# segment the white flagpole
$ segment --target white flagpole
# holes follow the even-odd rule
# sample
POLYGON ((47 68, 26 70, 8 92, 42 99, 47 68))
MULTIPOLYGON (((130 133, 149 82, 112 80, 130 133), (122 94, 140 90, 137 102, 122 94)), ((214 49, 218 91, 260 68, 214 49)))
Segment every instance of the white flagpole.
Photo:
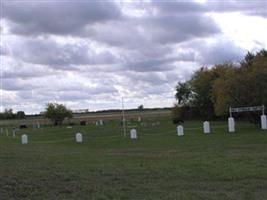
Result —
POLYGON ((122 110, 123 124, 123 129, 124 137, 126 137, 126 133, 125 120, 124 106, 124 99, 122 96, 122 110))

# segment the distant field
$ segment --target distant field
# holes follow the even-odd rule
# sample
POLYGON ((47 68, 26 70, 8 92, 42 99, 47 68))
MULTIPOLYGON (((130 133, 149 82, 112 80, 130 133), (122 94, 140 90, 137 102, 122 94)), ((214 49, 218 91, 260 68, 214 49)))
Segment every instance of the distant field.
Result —
POLYGON ((168 119, 158 118, 148 119, 142 125, 134 120, 129 126, 136 126, 138 133, 138 140, 132 140, 123 137, 122 128, 116 120, 110 121, 103 127, 91 125, 87 126, 74 126, 70 130, 66 126, 58 127, 45 126, 40 129, 25 129, 20 131, 14 140, 11 136, 0 136, 0 199, 120 199, 153 200, 164 199, 194 200, 198 199, 231 200, 267 200, 267 131, 260 130, 257 126, 243 122, 237 122, 237 133, 227 133, 227 122, 211 122, 211 134, 206 135, 202 133, 202 122, 198 121, 185 122, 185 136, 179 138, 176 134, 176 128, 168 119), (74 135, 80 131, 84 137, 84 143, 78 144, 74 142, 74 135), (20 135, 24 133, 28 134, 30 143, 26 145, 20 145, 20 135))
MULTIPOLYGON (((106 120, 122 119, 122 113, 120 112, 101 112, 97 113, 79 114, 74 114, 73 119, 69 120, 65 120, 64 123, 66 124, 71 122, 80 124, 78 123, 81 121, 86 121, 90 122, 101 119, 106 120)), ((125 118, 128 119, 135 119, 135 120, 140 116, 143 118, 148 118, 167 117, 171 115, 171 114, 170 110, 145 110, 143 111, 125 111, 125 118)), ((0 126, 17 126, 21 124, 23 124, 32 125, 37 123, 49 125, 51 124, 51 121, 41 116, 37 116, 39 117, 27 117, 26 119, 6 120, 0 120, 0 126)))

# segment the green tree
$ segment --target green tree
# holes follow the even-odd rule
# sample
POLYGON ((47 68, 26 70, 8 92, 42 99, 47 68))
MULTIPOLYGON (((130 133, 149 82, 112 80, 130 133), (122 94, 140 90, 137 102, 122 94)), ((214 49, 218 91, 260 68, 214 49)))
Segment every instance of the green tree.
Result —
POLYGON ((25 114, 24 111, 18 111, 16 115, 17 118, 20 119, 24 119, 25 118, 25 114))
POLYGON ((12 119, 16 118, 16 115, 14 114, 12 109, 5 109, 4 112, 0 113, 0 118, 3 119, 12 119))
POLYGON ((175 97, 178 101, 179 106, 180 105, 182 104, 184 105, 188 103, 189 103, 191 94, 191 90, 188 83, 187 82, 181 83, 183 82, 178 82, 177 86, 176 87, 176 92, 175 97))
POLYGON ((231 86, 231 82, 230 81, 235 75, 236 71, 236 67, 231 63, 223 63, 225 64, 217 65, 213 68, 212 69, 213 74, 214 72, 215 79, 212 86, 212 96, 211 96, 214 109, 214 112, 216 116, 224 116, 228 114, 230 105, 231 105, 231 97, 228 92, 231 86))
POLYGON ((144 106, 143 105, 139 105, 137 109, 140 110, 144 110, 144 106))
POLYGON ((45 116, 45 117, 50 119, 54 125, 61 125, 63 122, 65 118, 72 118, 72 111, 68 109, 62 104, 52 103, 48 103, 46 107, 45 116))
POLYGON ((194 74, 192 78, 189 82, 191 86, 192 90, 193 97, 192 104, 194 106, 198 109, 202 119, 206 120, 210 119, 214 117, 214 111, 213 104, 211 100, 212 89, 212 85, 214 80, 213 74, 211 72, 208 68, 203 67, 194 74))
POLYGON ((247 59, 248 55, 246 56, 244 61, 242 61, 240 67, 237 69, 235 74, 230 79, 228 84, 232 86, 228 88, 228 94, 231 98, 231 106, 242 106, 267 105, 267 50, 262 50, 256 54, 251 55, 249 54, 250 59, 247 59))

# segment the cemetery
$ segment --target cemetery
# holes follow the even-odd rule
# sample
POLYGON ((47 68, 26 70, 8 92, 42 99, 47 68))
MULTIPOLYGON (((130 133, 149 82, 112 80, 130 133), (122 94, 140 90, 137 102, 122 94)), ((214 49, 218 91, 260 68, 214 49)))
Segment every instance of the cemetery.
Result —
POLYGON ((50 199, 56 196, 59 199, 175 199, 189 197, 186 199, 205 198, 211 194, 217 199, 251 199, 255 194, 260 195, 260 199, 267 199, 266 188, 258 188, 257 185, 266 185, 267 168, 263 160, 267 159, 267 141, 266 116, 259 114, 261 121, 261 127, 246 121, 235 119, 234 115, 227 120, 221 121, 206 121, 194 120, 186 121, 182 124, 173 124, 170 118, 166 117, 142 118, 138 116, 135 120, 126 120, 125 128, 119 120, 106 120, 100 119, 90 123, 84 123, 71 126, 65 125, 60 126, 42 125, 38 124, 24 128, 16 128, 2 126, 0 130, 0 156, 1 160, 0 175, 0 192, 5 200, 11 197, 15 199, 50 199), (126 131, 126 135, 124 135, 124 127, 126 131), (243 191, 247 192, 240 196, 243 191))

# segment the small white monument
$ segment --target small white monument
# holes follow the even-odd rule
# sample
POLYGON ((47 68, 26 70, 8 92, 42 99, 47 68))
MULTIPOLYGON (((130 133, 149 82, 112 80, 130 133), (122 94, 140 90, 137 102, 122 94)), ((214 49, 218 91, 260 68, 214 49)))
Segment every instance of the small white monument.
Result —
POLYGON ((21 143, 24 144, 28 144, 28 136, 25 134, 24 133, 21 137, 21 143))
POLYGON ((97 121, 95 123, 97 127, 99 124, 99 122, 97 121))
POLYGON ((138 122, 141 122, 142 120, 140 116, 138 118, 138 122))
POLYGON ((261 115, 261 127, 264 131, 265 130, 267 129, 267 122, 266 115, 261 115))
POLYGON ((203 124, 203 131, 205 134, 210 133, 210 123, 207 121, 206 120, 203 124))
POLYGON ((9 136, 9 131, 10 130, 6 129, 6 136, 9 136))
POLYGON ((233 117, 229 117, 228 120, 228 131, 231 132, 235 132, 235 122, 233 117))
POLYGON ((41 123, 37 122, 37 128, 40 129, 40 124, 41 123))
POLYGON ((78 143, 82 143, 83 140, 82 135, 81 133, 77 133, 76 136, 76 142, 78 143))
POLYGON ((130 132, 130 138, 133 139, 137 139, 137 133, 136 129, 131 129, 130 132))
POLYGON ((103 126, 103 120, 101 118, 99 121, 100 126, 103 126))
POLYGON ((177 135, 179 136, 183 136, 184 134, 184 129, 182 125, 178 125, 180 126, 177 126, 177 135))
POLYGON ((1 136, 3 133, 3 128, 1 126, 0 131, 1 136))

